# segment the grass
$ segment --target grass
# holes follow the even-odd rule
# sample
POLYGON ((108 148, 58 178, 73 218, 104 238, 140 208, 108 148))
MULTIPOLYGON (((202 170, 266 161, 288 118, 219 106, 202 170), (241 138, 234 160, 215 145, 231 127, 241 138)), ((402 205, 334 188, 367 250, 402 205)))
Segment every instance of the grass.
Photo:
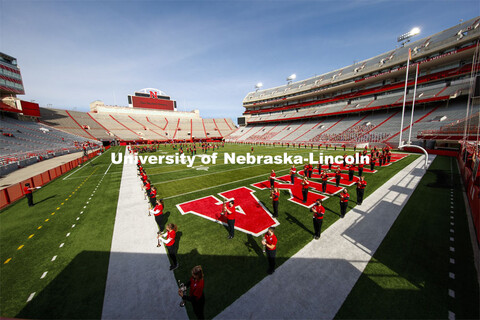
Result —
POLYGON ((455 313, 457 319, 479 319, 479 290, 474 263, 460 179, 455 159, 447 157, 437 157, 423 178, 382 243, 376 252, 336 316, 337 319, 350 319, 354 318, 369 319, 389 318, 394 319, 436 319, 447 318, 450 311, 455 313), (453 219, 450 219, 451 191, 453 204, 453 219), (455 298, 449 297, 449 289, 454 290, 455 298), (449 278, 449 273, 454 273, 455 279, 449 278), (455 264, 450 263, 451 258, 455 259, 455 264), (455 248, 454 252, 450 252, 450 247, 455 248))
POLYGON ((99 318, 101 314, 112 234, 121 175, 115 173, 122 169, 113 165, 105 176, 104 174, 110 163, 108 152, 93 162, 88 162, 69 179, 63 180, 70 172, 34 192, 35 207, 29 208, 26 199, 21 200, 0 212, 0 267, 1 277, 0 304, 1 316, 6 317, 37 318, 99 318), (103 177, 105 177, 91 200, 87 200, 103 177), (97 256, 85 259, 85 253, 98 252, 97 256), (35 291, 34 299, 27 305, 27 299, 35 291), (43 272, 48 272, 42 280, 43 272), (22 250, 16 249, 23 244, 22 250))
MULTIPOLYGON (((122 165, 113 165, 105 176, 111 157, 107 154, 95 162, 95 166, 88 165, 64 181, 60 178, 35 193, 34 198, 41 203, 29 210, 25 199, 0 212, 0 228, 1 316, 29 318, 100 318, 104 292, 122 165), (80 220, 75 222, 79 212, 102 177, 105 177, 80 220), (67 203, 63 201, 86 179, 84 183, 67 203), (37 292, 31 303, 25 302, 32 292, 37 292), (48 273, 44 279, 39 279, 46 269, 48 273), (49 261, 55 255, 59 255, 54 262, 49 261), (54 217, 49 215, 59 207, 54 217), (20 250, 16 250, 20 244, 26 245, 20 250), (7 264, 3 264, 9 257, 13 259, 7 264), (46 224, 45 218, 53 218, 46 224), (38 225, 43 225, 42 229, 37 230, 38 225), (34 232, 34 237, 27 239, 34 232)), ((189 277, 191 268, 199 264, 203 266, 205 274, 206 316, 210 319, 219 313, 266 276, 267 262, 261 248, 260 239, 236 230, 234 240, 226 241, 227 231, 223 226, 191 214, 181 215, 174 205, 247 185, 255 191, 255 196, 272 212, 272 206, 268 190, 256 190, 251 184, 267 179, 271 169, 275 169, 278 176, 287 174, 290 165, 235 165, 222 163, 223 152, 235 152, 242 155, 251 150, 249 145, 227 145, 219 150, 219 163, 205 171, 178 165, 145 165, 146 170, 154 185, 158 188, 159 196, 165 199, 165 209, 169 221, 178 225, 178 257, 181 267, 175 271, 175 277, 184 281, 189 277)), ((289 196, 288 191, 281 191, 277 232, 278 240, 277 267, 312 240, 313 228, 309 210, 287 200, 289 196)), ((417 155, 411 155, 393 164, 382 168, 376 174, 364 173, 369 185, 364 193, 366 197, 401 169, 416 159, 417 155)), ((298 154, 305 155, 318 150, 255 146, 255 155, 298 154)), ((327 210, 322 229, 326 229, 338 219, 340 210, 338 197, 333 196, 323 202, 327 210)), ((349 210, 356 202, 355 186, 348 188, 351 195, 349 210)), ((174 153, 170 146, 162 147, 156 154, 174 153)), ((322 150, 325 155, 343 155, 344 151, 322 150)), ((188 303, 187 310, 190 317, 195 317, 188 303)))

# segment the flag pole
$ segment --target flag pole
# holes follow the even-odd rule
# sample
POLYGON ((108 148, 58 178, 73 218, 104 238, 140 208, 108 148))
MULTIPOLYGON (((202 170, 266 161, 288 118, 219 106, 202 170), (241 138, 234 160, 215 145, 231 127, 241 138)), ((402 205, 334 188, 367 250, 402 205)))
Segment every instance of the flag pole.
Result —
POLYGON ((406 99, 408 82, 409 64, 411 56, 411 50, 409 47, 409 52, 407 60, 406 74, 405 83, 404 93, 403 102, 402 113, 400 129, 399 136, 399 144, 398 148, 400 149, 402 146, 402 135, 404 118, 405 110, 406 99))
POLYGON ((413 97, 411 115, 411 120, 410 124, 409 133, 407 144, 410 145, 411 143, 411 136, 413 124, 413 119, 415 103, 416 96, 417 82, 419 70, 419 64, 421 63, 417 63, 416 70, 415 80, 413 97))

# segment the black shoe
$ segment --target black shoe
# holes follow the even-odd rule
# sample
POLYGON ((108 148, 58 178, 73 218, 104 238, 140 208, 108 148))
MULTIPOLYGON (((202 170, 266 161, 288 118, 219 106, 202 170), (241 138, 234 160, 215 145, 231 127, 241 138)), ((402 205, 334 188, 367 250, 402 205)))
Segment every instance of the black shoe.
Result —
POLYGON ((341 218, 344 218, 344 215, 341 215, 341 218))
POLYGON ((228 236, 227 240, 228 239, 233 239, 233 236, 228 236))
POLYGON ((315 240, 319 240, 320 237, 315 237, 315 240))
POLYGON ((179 266, 178 262, 175 266, 170 266, 170 270, 172 271, 178 268, 179 266))

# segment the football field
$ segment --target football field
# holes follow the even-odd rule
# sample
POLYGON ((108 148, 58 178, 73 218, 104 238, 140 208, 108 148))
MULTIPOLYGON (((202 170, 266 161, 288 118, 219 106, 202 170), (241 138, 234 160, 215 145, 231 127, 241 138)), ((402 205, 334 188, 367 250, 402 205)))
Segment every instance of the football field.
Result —
MULTIPOLYGON (((122 170, 122 164, 112 164, 110 153, 123 151, 124 147, 116 147, 83 165, 79 170, 68 173, 34 193, 35 207, 28 208, 25 198, 0 212, 1 304, 1 316, 29 318, 101 318, 102 308, 122 170)), ((165 212, 168 222, 178 225, 177 239, 179 268, 174 272, 175 279, 188 280, 192 266, 202 265, 205 273, 206 317, 213 318, 266 276, 267 263, 259 235, 263 233, 273 210, 268 181, 271 169, 275 170, 280 180, 277 185, 281 190, 278 219, 272 219, 277 227, 276 234, 278 238, 277 268, 312 240, 313 232, 311 213, 298 197, 298 190, 292 188, 286 177, 291 165, 279 164, 228 164, 223 162, 223 153, 247 154, 252 146, 228 144, 219 148, 217 165, 195 163, 192 169, 182 165, 144 164, 146 171, 152 183, 158 190, 158 197, 165 199, 165 212), (233 198, 245 203, 258 203, 250 208, 239 207, 242 217, 238 222, 234 239, 227 240, 228 233, 224 225, 217 221, 222 199, 233 198), (259 218, 251 219, 248 215, 258 211, 259 218)), ((418 155, 411 154, 373 172, 363 172, 368 185, 365 192, 366 198, 400 170, 416 159, 418 155)), ((333 183, 325 194, 314 184, 320 180, 314 178, 309 199, 323 198, 326 211, 322 231, 339 219, 339 200, 333 183)), ((300 155, 305 158, 312 152, 318 155, 317 149, 255 146, 254 155, 300 155)), ((338 315, 348 318, 388 317, 379 315, 358 314, 358 308, 365 303, 353 295, 359 290, 357 285, 338 315)), ((143 155, 171 155, 178 152, 170 146, 161 146, 157 152, 143 155)), ((356 202, 355 185, 347 186, 350 196, 349 209, 354 207, 356 202)), ((324 150, 323 155, 343 155, 344 151, 324 150)), ((189 316, 194 317, 190 304, 186 304, 189 316)), ((147 211, 134 214, 147 216, 147 211)), ((415 247, 417 242, 413 241, 409 246, 415 247)), ((201 148, 197 148, 197 154, 202 154, 201 148)), ((347 154, 353 154, 353 150, 347 150, 347 154)), ((296 166, 300 171, 304 166, 296 166)))

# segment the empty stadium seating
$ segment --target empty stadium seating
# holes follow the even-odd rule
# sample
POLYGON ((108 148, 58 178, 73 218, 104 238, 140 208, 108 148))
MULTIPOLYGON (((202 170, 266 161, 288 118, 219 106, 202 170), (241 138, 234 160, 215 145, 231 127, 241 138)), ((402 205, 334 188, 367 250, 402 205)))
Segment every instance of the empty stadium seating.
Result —
POLYGON ((127 108, 116 108, 122 112, 102 113, 89 113, 45 108, 41 108, 42 117, 41 119, 44 123, 86 138, 93 138, 101 140, 125 140, 129 141, 140 140, 151 140, 160 141, 173 140, 208 139, 220 139, 229 135, 237 128, 232 120, 223 118, 215 119, 203 119, 194 114, 180 117, 173 114, 168 116, 160 115, 153 113, 147 114, 129 113, 127 108))
POLYGON ((55 129, 43 123, 16 120, 11 118, 1 118, 0 123, 1 132, 0 139, 0 165, 4 165, 11 162, 15 162, 35 157, 49 157, 53 155, 58 155, 82 150, 81 144, 86 141, 97 143, 99 142, 55 129))

